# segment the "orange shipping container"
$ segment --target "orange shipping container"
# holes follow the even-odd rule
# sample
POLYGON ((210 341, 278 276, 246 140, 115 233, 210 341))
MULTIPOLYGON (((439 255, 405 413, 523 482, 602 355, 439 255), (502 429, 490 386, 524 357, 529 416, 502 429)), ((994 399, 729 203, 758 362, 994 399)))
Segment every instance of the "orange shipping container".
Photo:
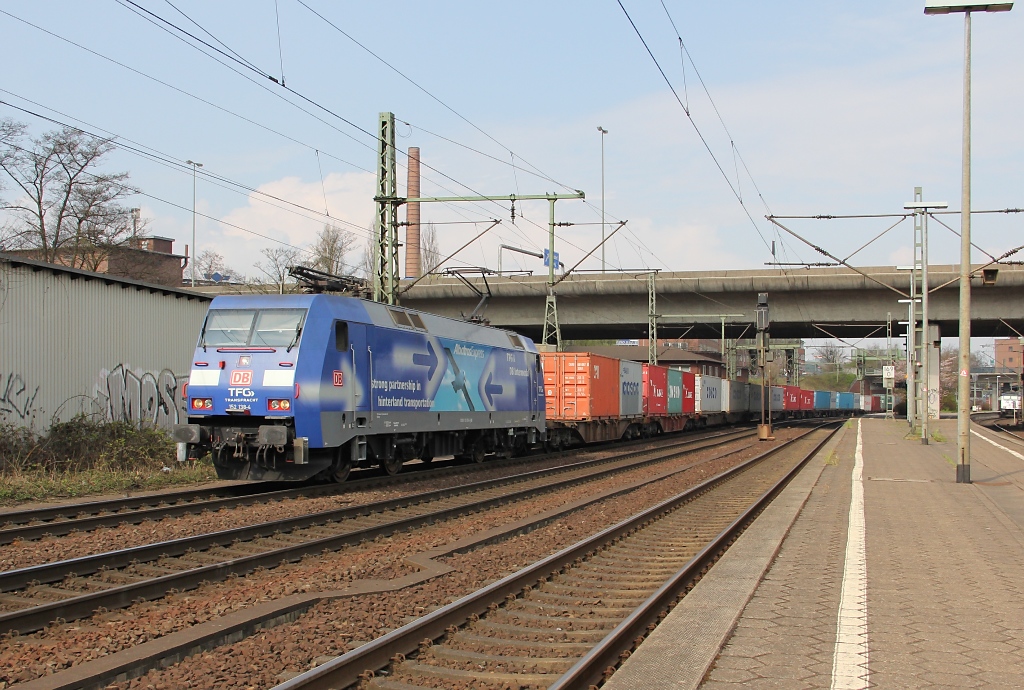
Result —
POLYGON ((547 418, 555 420, 583 420, 599 418, 615 418, 619 416, 620 393, 619 388, 619 360, 590 353, 540 353, 543 368, 547 418))

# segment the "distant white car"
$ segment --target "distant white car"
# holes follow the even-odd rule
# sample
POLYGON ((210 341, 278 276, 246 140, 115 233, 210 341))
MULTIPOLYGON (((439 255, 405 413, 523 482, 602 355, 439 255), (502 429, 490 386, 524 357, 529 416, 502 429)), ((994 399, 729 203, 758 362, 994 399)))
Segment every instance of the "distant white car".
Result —
POLYGON ((982 410, 981 406, 979 405, 973 405, 971 411, 974 412, 981 412, 982 410))

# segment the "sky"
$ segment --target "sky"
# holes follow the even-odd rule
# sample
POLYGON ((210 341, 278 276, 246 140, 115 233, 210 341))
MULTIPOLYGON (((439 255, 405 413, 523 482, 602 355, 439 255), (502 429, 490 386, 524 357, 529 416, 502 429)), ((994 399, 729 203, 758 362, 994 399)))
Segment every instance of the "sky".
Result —
MULTIPOLYGON (((424 196, 535 194, 583 189, 587 199, 557 202, 558 249, 562 262, 574 265, 601 240, 602 127, 607 228, 629 221, 605 246, 608 269, 718 270, 759 268, 773 259, 795 263, 829 260, 763 218, 769 212, 780 215, 898 214, 919 185, 926 199, 960 209, 963 54, 963 15, 925 16, 922 1, 696 3, 683 0, 622 0, 499 3, 459 0, 377 3, 312 0, 59 2, 55 0, 7 0, 0 9, 0 28, 9 60, 0 81, 0 115, 24 122, 37 134, 57 126, 18 107, 158 154, 165 164, 122 147, 108 156, 104 170, 129 172, 151 234, 173 238, 177 253, 192 243, 193 177, 186 159, 203 163, 196 180, 196 245, 219 252, 238 273, 260 275, 255 265, 266 247, 308 246, 326 222, 352 231, 362 248, 373 224, 377 113, 395 112, 399 148, 421 147, 424 196), (204 54, 164 20, 204 40, 238 60, 204 54)), ((975 15, 973 22, 973 208, 1024 208, 1024 130, 1017 125, 1024 106, 1024 12, 1024 6, 1008 13, 975 15)), ((513 221, 509 203, 424 204, 422 221, 434 223, 443 255, 454 251, 496 218, 503 222, 452 259, 451 265, 497 267, 500 243, 537 251, 547 245, 547 202, 517 202, 513 221)), ((842 258, 899 219, 781 221, 791 229, 842 258)), ((911 261, 912 225, 908 219, 849 260, 856 265, 904 265, 911 261)), ((1000 214, 974 217, 974 242, 993 255, 1022 243, 1021 216, 1000 214)), ((931 263, 959 263, 959 240, 951 231, 931 224, 931 263)), ((502 267, 543 272, 541 261, 505 252, 502 267)), ((399 194, 405 194, 405 155, 399 155, 399 194)), ((601 269, 599 251, 580 268, 601 269)), ((958 215, 943 220, 959 230, 958 215)), ((347 258, 357 265, 361 248, 347 258)))

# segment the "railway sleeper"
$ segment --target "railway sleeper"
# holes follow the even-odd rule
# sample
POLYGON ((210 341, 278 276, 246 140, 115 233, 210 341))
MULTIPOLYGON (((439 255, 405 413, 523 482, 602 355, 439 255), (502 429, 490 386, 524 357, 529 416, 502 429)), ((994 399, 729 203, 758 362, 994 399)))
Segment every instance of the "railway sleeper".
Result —
POLYGON ((447 668, 464 668, 468 664, 473 664, 485 672, 490 669, 499 668, 503 671, 534 673, 538 672, 551 673, 564 673, 576 660, 566 657, 531 657, 503 656, 453 648, 446 645, 432 647, 425 653, 417 657, 417 662, 447 668))
MULTIPOLYGON (((492 619, 493 615, 486 618, 481 619, 474 624, 474 630, 481 632, 487 632, 494 633, 493 637, 504 640, 517 641, 520 636, 536 638, 552 641, 559 639, 566 641, 578 641, 582 643, 595 643, 603 639, 605 633, 604 629, 594 629, 580 630, 568 628, 559 630, 550 628, 528 626, 521 623, 517 624, 502 623, 492 619)), ((526 643, 531 640, 522 640, 526 643)))
POLYGON ((546 614, 529 612, 521 609, 513 610, 503 608, 492 614, 488 614, 489 619, 493 616, 497 618, 496 622, 502 622, 508 620, 512 625, 517 621, 525 621, 529 624, 541 624, 534 629, 554 630, 557 628, 567 630, 581 630, 610 629, 617 625, 622 618, 603 618, 593 617, 555 620, 546 614))
MULTIPOLYGON (((394 679, 400 682, 401 676, 418 677, 443 680, 454 678, 472 683, 482 681, 480 670, 469 671, 460 669, 443 668, 413 661, 407 661, 402 667, 402 675, 394 679)), ((550 674, 536 673, 518 673, 488 672, 485 680, 492 684, 499 685, 505 683, 516 683, 520 686, 528 686, 547 687, 553 679, 550 674)), ((377 678, 368 685, 369 689, 378 689, 383 690, 389 686, 375 684, 377 678)))
MULTIPOLYGON (((549 641, 531 640, 520 640, 502 637, 485 636, 463 631, 452 637, 450 641, 460 646, 471 650, 481 648, 490 649, 499 644, 503 647, 511 647, 526 650, 541 648, 553 652, 565 652, 566 656, 571 655, 581 656, 589 651, 592 647, 592 643, 578 642, 557 642, 553 638, 549 641)), ((475 624, 472 629, 476 630, 475 624)))

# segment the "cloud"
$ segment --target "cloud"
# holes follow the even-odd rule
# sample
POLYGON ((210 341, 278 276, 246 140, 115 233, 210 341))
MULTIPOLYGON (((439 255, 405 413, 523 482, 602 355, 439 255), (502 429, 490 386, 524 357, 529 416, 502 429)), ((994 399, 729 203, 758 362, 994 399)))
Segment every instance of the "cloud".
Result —
POLYGON ((371 173, 333 173, 326 176, 322 186, 319 180, 305 181, 297 177, 287 177, 262 184, 256 189, 281 201, 258 194, 250 194, 246 205, 219 215, 223 223, 203 222, 208 247, 224 255, 227 264, 248 273, 253 263, 261 259, 260 252, 263 248, 279 246, 280 241, 300 248, 312 243, 323 226, 331 222, 355 235, 357 245, 362 246, 368 237, 374 216, 373 191, 375 182, 371 173), (330 217, 324 215, 325 198, 330 217))

